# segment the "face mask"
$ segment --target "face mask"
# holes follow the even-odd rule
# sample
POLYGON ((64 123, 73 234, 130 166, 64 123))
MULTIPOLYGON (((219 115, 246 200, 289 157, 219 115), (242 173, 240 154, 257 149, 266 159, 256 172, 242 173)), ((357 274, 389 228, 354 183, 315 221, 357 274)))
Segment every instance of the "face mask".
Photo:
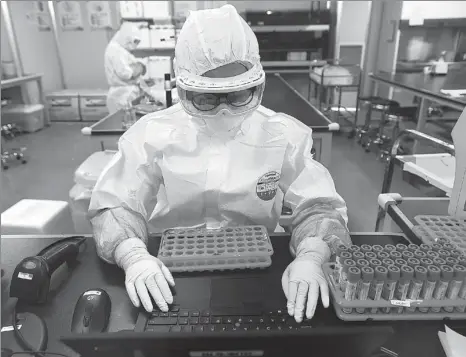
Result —
POLYGON ((233 115, 226 110, 227 109, 223 109, 214 117, 203 117, 202 119, 205 123, 208 128, 213 132, 228 132, 239 129, 246 117, 246 115, 233 115))

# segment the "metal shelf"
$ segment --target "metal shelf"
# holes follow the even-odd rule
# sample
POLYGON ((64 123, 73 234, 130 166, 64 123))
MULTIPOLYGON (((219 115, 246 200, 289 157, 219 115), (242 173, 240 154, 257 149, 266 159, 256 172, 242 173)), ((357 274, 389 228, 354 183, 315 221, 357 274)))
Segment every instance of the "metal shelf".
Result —
POLYGON ((250 26, 254 32, 306 32, 323 31, 327 31, 330 29, 330 25, 326 24, 317 24, 313 25, 283 25, 273 26, 269 25, 261 26, 250 26))
POLYGON ((174 55, 175 47, 170 47, 166 46, 168 47, 147 48, 137 48, 131 51, 134 56, 140 58, 154 56, 162 56, 173 57, 174 55))
POLYGON ((11 79, 1 80, 1 88, 4 89, 14 87, 23 84, 27 82, 36 80, 43 76, 41 75, 43 74, 31 74, 33 75, 28 75, 11 79))
POLYGON ((312 65, 318 66, 319 65, 323 65, 327 62, 323 61, 309 61, 311 60, 303 61, 295 61, 289 60, 291 61, 262 61, 261 63, 264 68, 269 67, 301 67, 305 66, 309 67, 312 65))

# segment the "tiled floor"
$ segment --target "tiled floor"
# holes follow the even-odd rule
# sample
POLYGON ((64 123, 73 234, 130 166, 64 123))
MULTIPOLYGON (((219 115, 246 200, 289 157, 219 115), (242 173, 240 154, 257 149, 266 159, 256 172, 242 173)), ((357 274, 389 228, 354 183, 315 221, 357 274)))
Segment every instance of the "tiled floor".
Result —
MULTIPOLYGON (((26 198, 68 200, 69 191, 73 185, 73 175, 76 168, 93 152, 100 150, 100 140, 84 137, 79 131, 85 125, 81 123, 53 123, 51 126, 39 132, 20 137, 19 143, 28 146, 29 163, 22 165, 14 165, 9 170, 1 172, 1 212, 21 199, 26 198)), ((332 152, 332 162, 329 169, 334 179, 338 191, 346 201, 349 209, 350 227, 351 231, 372 231, 374 226, 377 208, 377 197, 381 188, 383 177, 384 167, 382 163, 376 160, 375 153, 365 153, 363 149, 352 140, 347 139, 346 135, 340 134, 334 136, 332 152)), ((422 195, 419 191, 401 180, 401 174, 397 170, 392 187, 394 192, 398 192, 404 195, 417 196, 422 195)), ((296 84, 296 78, 293 83, 299 90, 307 86, 296 84)), ((116 139, 106 138, 105 140, 114 144, 116 139)))

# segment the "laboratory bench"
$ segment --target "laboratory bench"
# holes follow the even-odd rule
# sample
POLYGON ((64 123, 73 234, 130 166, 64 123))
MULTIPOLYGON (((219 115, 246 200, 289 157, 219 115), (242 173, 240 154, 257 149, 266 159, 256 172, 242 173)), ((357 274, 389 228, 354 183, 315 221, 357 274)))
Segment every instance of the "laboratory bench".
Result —
MULTIPOLYGON (((120 268, 105 263, 97 257, 93 239, 89 235, 84 252, 80 253, 77 263, 72 266, 68 277, 57 291, 49 296, 48 302, 42 305, 31 306, 17 305, 17 312, 31 312, 43 318, 48 326, 48 351, 64 353, 70 356, 77 355, 59 341, 60 336, 70 333, 72 314, 78 297, 87 289, 98 288, 106 290, 111 297, 112 307, 108 331, 133 330, 138 314, 138 309, 133 306, 127 296, 124 283, 124 273, 120 268)), ((338 319, 332 307, 325 309, 319 304, 312 322, 312 327, 373 326, 389 326, 393 331, 392 337, 382 346, 387 350, 395 352, 390 356, 407 357, 434 357, 443 356, 443 350, 437 334, 444 326, 444 321, 352 322, 345 322, 338 319)), ((8 298, 8 283, 16 265, 24 258, 35 254, 61 237, 53 236, 2 236, 2 246, 1 257, 5 275, 2 279, 2 310, 3 326, 11 324, 11 311, 14 301, 8 298)), ((267 268, 264 274, 275 274, 279 276, 292 259, 288 247, 290 236, 282 234, 272 234, 271 239, 274 250, 271 267, 267 268)), ((398 234, 368 233, 352 233, 352 239, 354 244, 390 244, 397 243, 404 237, 398 234)), ((466 334, 466 321, 449 321, 448 325, 459 333, 466 334)), ((151 237, 148 248, 151 253, 156 255, 161 237, 151 237)), ((248 274, 245 272, 202 273, 205 274, 248 274)), ((175 274, 175 279, 182 279, 187 277, 175 274)), ((373 356, 384 356, 379 353, 373 356)))

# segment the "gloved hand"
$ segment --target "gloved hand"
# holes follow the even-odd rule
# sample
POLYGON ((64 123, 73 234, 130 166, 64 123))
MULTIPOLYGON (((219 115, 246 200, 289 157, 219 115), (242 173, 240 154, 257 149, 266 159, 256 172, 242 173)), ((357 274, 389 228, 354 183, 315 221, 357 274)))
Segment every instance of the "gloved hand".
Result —
POLYGON ((173 297, 169 285, 175 286, 174 279, 166 266, 157 258, 149 254, 144 244, 140 239, 132 238, 124 241, 118 246, 115 252, 115 259, 118 265, 124 269, 125 273, 125 286, 130 299, 135 307, 139 307, 141 302, 147 312, 152 312, 153 306, 150 295, 153 299, 161 311, 168 312, 168 304, 173 303, 173 297))
POLYGON ((309 320, 313 317, 316 307, 320 291, 322 303, 326 309, 329 305, 329 294, 328 285, 324 276, 322 268, 322 264, 328 261, 330 257, 330 250, 326 243, 320 238, 306 238, 298 247, 295 260, 287 267, 282 277, 282 285, 287 301, 287 307, 289 315, 294 317, 299 324, 303 319, 304 312, 309 320))

